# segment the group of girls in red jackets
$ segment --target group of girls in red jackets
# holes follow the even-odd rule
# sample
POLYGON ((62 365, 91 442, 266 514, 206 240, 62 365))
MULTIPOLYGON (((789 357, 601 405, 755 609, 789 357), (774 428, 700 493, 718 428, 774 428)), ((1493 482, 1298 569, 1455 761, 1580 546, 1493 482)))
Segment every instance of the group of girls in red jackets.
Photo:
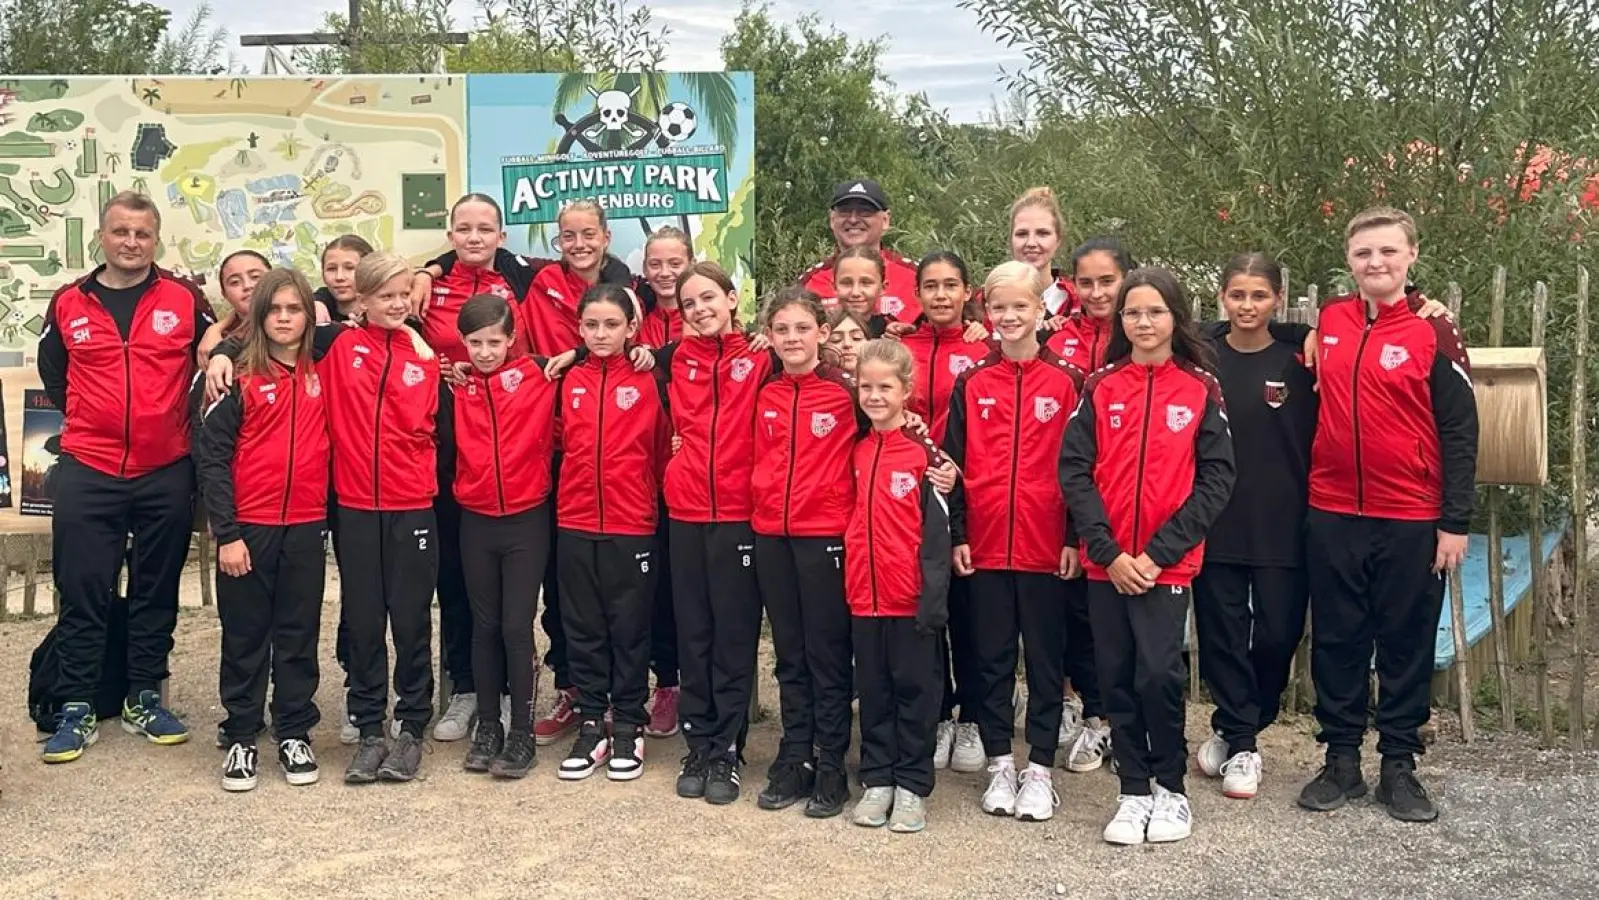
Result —
POLYGON ((1437 813, 1415 773, 1442 571, 1459 564, 1470 513, 1477 422, 1460 334, 1405 279, 1417 245, 1409 216, 1382 208, 1357 216, 1346 234, 1357 292, 1325 306, 1320 331, 1271 321, 1284 296, 1280 267, 1256 253, 1229 262, 1219 288, 1228 321, 1201 329, 1175 275, 1135 265, 1114 237, 1089 238, 1055 271, 1063 224, 1051 194, 1039 188, 1012 207, 1012 256, 976 286, 960 256, 936 250, 915 266, 915 316, 905 321, 881 313, 885 260, 869 247, 834 259, 835 311, 799 285, 767 297, 756 323, 739 322, 736 284, 674 228, 651 236, 640 280, 611 256, 603 210, 583 201, 562 211, 560 261, 527 260, 503 250, 499 208, 484 195, 467 195, 451 210, 452 251, 416 273, 399 257, 336 241, 324 256, 325 294, 254 255, 229 257, 221 276, 233 313, 207 345, 209 398, 194 449, 219 551, 225 788, 252 788, 269 668, 275 725, 305 739, 279 762, 292 784, 316 780, 311 751, 324 529, 336 534, 352 783, 416 778, 434 698, 429 607, 436 588, 452 699, 434 738, 471 737, 464 768, 515 779, 530 772, 539 746, 575 734, 557 777, 633 780, 644 771, 647 736, 685 735, 676 793, 719 805, 739 800, 763 609, 772 629, 782 734, 756 805, 828 819, 846 810, 859 826, 921 831, 937 769, 989 773, 981 808, 1024 821, 1047 821, 1061 801, 1051 769, 1090 772, 1112 759, 1120 795, 1103 837, 1115 845, 1183 840, 1194 822, 1186 790, 1186 622, 1192 608, 1216 714, 1196 761, 1230 798, 1254 797, 1264 768, 1255 738, 1273 721, 1309 608, 1325 768, 1299 798, 1308 809, 1333 809, 1366 791, 1358 760, 1374 648, 1380 686, 1381 801, 1398 819, 1427 820, 1437 813), (542 592, 557 700, 535 720, 534 609, 542 592), (859 769, 848 772, 854 699, 859 702, 859 769), (1012 755, 1019 712, 1027 760, 1012 755))

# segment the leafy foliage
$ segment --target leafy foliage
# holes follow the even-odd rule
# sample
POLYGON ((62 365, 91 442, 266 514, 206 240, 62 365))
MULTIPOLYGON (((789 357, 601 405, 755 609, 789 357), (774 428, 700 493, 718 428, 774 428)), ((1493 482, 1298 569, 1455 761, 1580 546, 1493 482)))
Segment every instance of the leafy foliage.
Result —
POLYGON ((77 0, 65 3, 54 0, 6 0, 0 4, 0 71, 10 75, 37 74, 66 75, 108 74, 143 74, 148 72, 169 21, 170 13, 160 6, 140 0, 77 0))

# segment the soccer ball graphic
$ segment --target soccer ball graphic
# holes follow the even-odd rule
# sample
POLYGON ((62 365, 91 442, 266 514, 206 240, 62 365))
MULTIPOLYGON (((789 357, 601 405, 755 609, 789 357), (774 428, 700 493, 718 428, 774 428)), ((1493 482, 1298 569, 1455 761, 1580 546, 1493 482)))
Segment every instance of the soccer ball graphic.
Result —
POLYGON ((671 102, 662 109, 658 123, 662 133, 669 141, 675 144, 686 140, 693 135, 697 126, 697 117, 695 111, 683 102, 671 102))

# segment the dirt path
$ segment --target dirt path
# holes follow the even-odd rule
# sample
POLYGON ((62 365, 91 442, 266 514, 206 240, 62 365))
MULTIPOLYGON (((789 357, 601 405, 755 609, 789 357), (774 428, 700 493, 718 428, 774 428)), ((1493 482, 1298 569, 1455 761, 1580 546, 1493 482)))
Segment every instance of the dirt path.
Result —
MULTIPOLYGON (((180 619, 170 700, 191 725, 196 739, 175 749, 150 746, 110 726, 81 762, 55 768, 41 764, 22 708, 28 655, 48 623, 0 623, 0 790, 0 897, 448 897, 633 898, 830 898, 1263 897, 1350 898, 1581 897, 1599 895, 1593 861, 1599 847, 1588 813, 1599 800, 1599 760, 1537 753, 1517 744, 1442 748, 1428 757, 1423 771, 1441 795, 1445 818, 1435 826, 1400 826, 1367 802, 1325 817, 1298 812, 1292 798, 1318 758, 1303 720, 1276 726, 1265 737, 1267 785, 1255 802, 1225 801, 1214 785, 1197 778, 1191 784, 1197 832, 1184 844, 1161 848, 1111 849, 1098 833, 1113 810, 1115 787, 1109 772, 1055 775, 1063 802, 1053 822, 1030 826, 984 816, 977 807, 985 776, 941 773, 926 834, 906 836, 756 809, 754 800, 775 747, 776 723, 764 721, 753 732, 743 800, 724 810, 676 798, 671 790, 682 741, 651 741, 647 774, 632 784, 558 782, 553 771, 564 746, 544 748, 534 774, 521 783, 497 783, 459 771, 464 744, 432 744, 420 783, 349 788, 337 780, 350 755, 327 720, 315 733, 325 781, 309 788, 289 788, 263 753, 261 788, 246 795, 227 795, 217 786, 221 755, 213 746, 219 630, 210 610, 189 609, 180 619)), ((328 608, 321 709, 336 718, 340 705, 328 608)), ((1199 739, 1209 711, 1195 708, 1190 715, 1190 740, 1199 739)), ((777 695, 769 676, 761 689, 769 710, 777 695)))

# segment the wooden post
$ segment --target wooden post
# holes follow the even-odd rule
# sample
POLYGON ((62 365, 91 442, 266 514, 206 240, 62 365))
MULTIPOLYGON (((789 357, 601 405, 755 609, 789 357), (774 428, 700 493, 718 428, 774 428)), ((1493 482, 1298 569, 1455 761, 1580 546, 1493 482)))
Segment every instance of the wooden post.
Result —
MULTIPOLYGON (((1474 742, 1475 734, 1472 685, 1468 669, 1468 649, 1464 618, 1463 585, 1460 572, 1458 568, 1448 576, 1448 586, 1454 653, 1454 665, 1462 738, 1468 744, 1474 742)), ((1446 303, 1455 321, 1460 322, 1462 300, 1461 289, 1457 283, 1449 283, 1446 292, 1446 303)))
MULTIPOLYGON (((1489 600, 1496 678, 1498 689, 1502 728, 1508 732, 1515 728, 1515 695, 1510 673, 1504 590, 1502 533, 1499 513, 1504 488, 1493 484, 1487 491, 1489 600)), ((1489 347, 1503 346, 1504 312, 1506 288, 1506 270, 1502 265, 1494 269, 1490 301, 1489 347)))
POLYGON ((1585 469, 1587 432, 1585 395, 1588 328, 1588 302, 1589 276, 1586 267, 1578 267, 1575 330, 1573 349, 1573 379, 1570 416, 1573 443, 1571 464, 1572 526, 1571 536, 1574 558, 1571 612, 1573 670, 1570 677, 1569 716, 1569 750, 1581 753, 1585 748, 1585 684, 1587 672, 1586 655, 1586 599, 1588 555, 1586 532, 1588 524, 1585 469))
MULTIPOLYGON (((1529 492, 1529 525, 1528 536, 1531 563, 1529 597, 1532 604, 1532 661, 1535 699, 1538 709, 1541 742, 1546 747, 1553 746, 1554 736, 1552 710, 1550 705, 1547 642, 1549 634, 1547 601, 1544 595, 1545 573, 1541 552, 1543 541, 1543 493, 1541 485, 1533 485, 1529 492)), ((1545 339, 1548 297, 1547 285, 1540 281, 1534 285, 1531 346, 1542 347, 1545 339)))

